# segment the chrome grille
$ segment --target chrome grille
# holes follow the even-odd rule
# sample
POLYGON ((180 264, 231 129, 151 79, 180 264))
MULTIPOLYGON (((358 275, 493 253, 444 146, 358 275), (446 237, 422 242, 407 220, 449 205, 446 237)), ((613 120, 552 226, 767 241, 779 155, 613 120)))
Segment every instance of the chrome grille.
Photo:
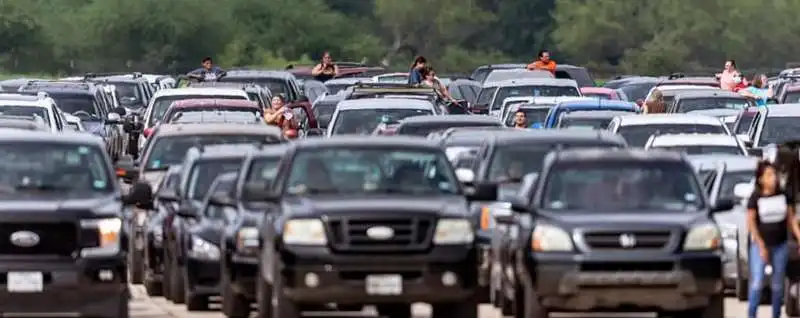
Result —
POLYGON ((25 223, 0 223, 0 255, 31 255, 72 256, 75 251, 78 250, 80 244, 77 224, 72 222, 64 222, 42 223, 27 222, 25 223), (38 244, 28 247, 17 246, 11 242, 11 235, 19 231, 29 231, 37 234, 39 238, 38 244))
POLYGON ((428 217, 413 217, 391 216, 384 217, 366 216, 364 217, 345 217, 328 219, 327 223, 331 247, 337 252, 377 253, 420 252, 427 250, 430 246, 436 219, 428 217), (367 233, 369 229, 378 227, 391 228, 393 235, 387 238, 380 238, 370 237, 367 233))
POLYGON ((632 231, 587 231, 583 233, 583 240, 586 246, 591 249, 598 249, 602 250, 613 249, 664 249, 670 241, 672 236, 671 231, 662 230, 656 231, 650 231, 634 230, 632 231))

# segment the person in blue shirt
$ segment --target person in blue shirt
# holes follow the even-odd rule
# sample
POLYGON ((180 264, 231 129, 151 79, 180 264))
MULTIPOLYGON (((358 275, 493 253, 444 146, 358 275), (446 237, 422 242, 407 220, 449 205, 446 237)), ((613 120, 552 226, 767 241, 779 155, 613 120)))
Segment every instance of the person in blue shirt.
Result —
POLYGON ((414 61, 409 72, 408 83, 412 85, 417 85, 421 84, 424 79, 422 75, 423 68, 427 65, 427 61, 425 57, 421 56, 417 56, 414 61))
POLYGON ((202 67, 194 70, 186 74, 188 75, 186 76, 196 79, 204 81, 214 81, 218 79, 224 75, 225 71, 218 67, 213 65, 213 61, 211 57, 205 57, 201 62, 202 67))
POLYGON ((750 98, 755 100, 756 104, 759 108, 767 106, 768 100, 774 96, 774 91, 772 85, 767 86, 767 77, 763 74, 758 74, 753 80, 751 86, 748 87, 739 91, 740 94, 745 97, 750 98))

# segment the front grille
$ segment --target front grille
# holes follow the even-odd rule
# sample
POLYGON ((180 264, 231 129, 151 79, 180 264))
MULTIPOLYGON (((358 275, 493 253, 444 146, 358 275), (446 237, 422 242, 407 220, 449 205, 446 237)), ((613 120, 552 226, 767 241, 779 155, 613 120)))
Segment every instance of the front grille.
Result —
POLYGON ((370 216, 366 217, 332 218, 327 221, 331 246, 336 252, 373 253, 424 252, 430 247, 436 219, 428 217, 378 217, 370 216), (393 234, 390 238, 381 239, 371 238, 366 234, 369 229, 376 227, 392 228, 393 234))
POLYGON ((0 255, 40 255, 71 256, 79 247, 79 236, 77 224, 72 222, 55 222, 53 223, 0 223, 0 255), (40 241, 36 245, 29 247, 23 247, 13 244, 11 238, 12 234, 19 231, 29 231, 38 235, 40 241))
POLYGON ((605 231, 601 232, 584 232, 583 237, 586 246, 592 249, 661 249, 666 247, 670 240, 672 235, 671 231, 605 231))

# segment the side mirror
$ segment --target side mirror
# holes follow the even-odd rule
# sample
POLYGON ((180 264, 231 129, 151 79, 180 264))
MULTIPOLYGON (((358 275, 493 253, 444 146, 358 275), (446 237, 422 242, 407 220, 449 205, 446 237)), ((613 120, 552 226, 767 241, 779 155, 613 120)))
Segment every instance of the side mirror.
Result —
POLYGON ((468 185, 472 184, 474 182, 475 176, 474 172, 470 169, 466 168, 459 168, 455 170, 456 177, 460 183, 468 185))
POLYGON ((748 199, 752 194, 754 190, 754 185, 750 183, 739 183, 734 186, 734 194, 737 198, 742 199, 748 199))
POLYGON ((471 201, 497 201, 498 184, 489 183, 473 184, 471 193, 467 193, 467 198, 471 201))
POLYGON ((768 100, 767 98, 767 103, 770 104, 778 104, 778 100, 774 98, 769 98, 768 100))
MULTIPOLYGON (((763 149, 761 148, 749 148, 748 150, 748 154, 752 156, 761 157, 763 156, 763 149)), ((750 143, 750 146, 752 146, 752 143, 750 143)))
POLYGON ((209 203, 220 206, 231 206, 235 205, 235 201, 233 201, 230 197, 227 192, 223 191, 220 191, 213 193, 209 199, 209 203))
POLYGON ((720 198, 711 209, 711 213, 715 213, 727 211, 733 209, 736 204, 735 200, 731 198, 720 198))
POLYGON ((130 182, 134 180, 138 179, 139 170, 132 158, 128 156, 119 159, 117 163, 115 168, 117 177, 122 179, 127 182, 130 182))
POLYGON ((495 215, 494 217, 496 222, 503 224, 512 224, 517 223, 517 215, 513 213, 509 214, 501 215, 495 215))
POLYGON ((148 209, 149 210, 153 209, 153 198, 152 187, 146 182, 138 182, 133 185, 128 193, 123 197, 123 201, 125 205, 134 205, 140 208, 148 209))
POLYGON ((121 117, 123 117, 127 115, 127 110, 123 107, 117 107, 113 109, 112 112, 117 114, 121 117))
POLYGON ((122 122, 121 117, 119 114, 112 112, 107 115, 107 119, 104 122, 105 125, 114 125, 119 124, 122 122))
POLYGON ((318 128, 313 128, 308 130, 307 130, 305 134, 307 137, 312 136, 316 137, 320 136, 324 136, 324 132, 322 129, 318 128))
POLYGON ((161 188, 156 195, 157 199, 161 201, 170 202, 175 202, 179 201, 179 198, 177 192, 176 192, 172 189, 171 189, 161 188))
POLYGON ((528 209, 528 200, 524 196, 518 195, 511 198, 510 202, 512 211, 515 213, 519 213, 526 212, 528 209))
POLYGON ((265 183, 261 182, 252 182, 244 185, 242 196, 242 201, 255 202, 274 202, 278 201, 279 197, 270 192, 265 183))
POLYGON ((194 208, 188 205, 184 205, 186 206, 180 206, 176 212, 177 215, 181 217, 188 218, 195 218, 198 216, 197 215, 194 208))

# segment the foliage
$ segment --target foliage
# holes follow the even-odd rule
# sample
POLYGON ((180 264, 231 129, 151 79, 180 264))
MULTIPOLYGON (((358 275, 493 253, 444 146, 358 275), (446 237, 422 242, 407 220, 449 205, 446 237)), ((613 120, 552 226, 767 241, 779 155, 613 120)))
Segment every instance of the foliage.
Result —
POLYGON ((0 71, 8 73, 41 73, 60 74, 102 70, 117 71, 129 69, 150 72, 184 72, 196 66, 203 56, 212 56, 223 67, 245 66, 283 69, 288 64, 310 64, 328 50, 336 59, 386 65, 394 70, 406 70, 414 55, 426 55, 440 73, 468 73, 477 65, 501 62, 528 62, 541 49, 550 49, 558 62, 584 65, 614 73, 646 73, 657 74, 719 67, 725 59, 734 58, 742 68, 780 68, 796 60, 793 53, 800 49, 800 28, 793 15, 800 7, 800 0, 769 0, 765 3, 742 0, 713 0, 694 2, 679 0, 645 1, 539 0, 253 0, 0 0, 0 71))

